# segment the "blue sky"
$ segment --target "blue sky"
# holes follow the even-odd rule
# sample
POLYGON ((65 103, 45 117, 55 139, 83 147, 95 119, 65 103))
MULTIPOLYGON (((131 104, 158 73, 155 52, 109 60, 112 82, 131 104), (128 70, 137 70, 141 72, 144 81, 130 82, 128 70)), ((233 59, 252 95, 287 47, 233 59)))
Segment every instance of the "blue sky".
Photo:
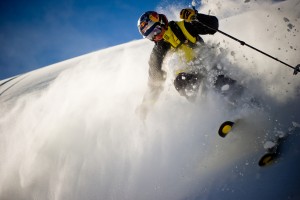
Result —
POLYGON ((128 0, 124 1, 120 0, 112 0, 108 1, 98 0, 49 0, 45 1, 37 0, 13 0, 9 1, 0 1, 0 80, 55 63, 101 49, 135 40, 141 38, 137 30, 136 24, 139 17, 144 11, 153 10, 160 6, 179 3, 188 5, 191 1, 151 0, 146 1, 128 0))

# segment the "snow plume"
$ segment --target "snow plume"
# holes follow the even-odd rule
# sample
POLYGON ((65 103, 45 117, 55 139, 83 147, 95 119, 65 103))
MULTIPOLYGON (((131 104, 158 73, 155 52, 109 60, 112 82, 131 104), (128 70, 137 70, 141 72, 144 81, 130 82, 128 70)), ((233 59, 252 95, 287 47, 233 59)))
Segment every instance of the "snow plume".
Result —
MULTIPOLYGON (((26 74, 0 85, 0 199, 57 199, 123 199, 161 200, 177 199, 299 199, 298 187, 300 178, 299 172, 299 134, 289 135, 293 140, 286 145, 291 149, 280 162, 266 170, 257 167, 257 160, 264 152, 263 143, 277 132, 297 129, 300 122, 298 101, 300 80, 298 76, 293 76, 291 70, 253 51, 241 46, 219 34, 203 38, 212 49, 201 51, 201 55, 209 58, 196 63, 208 68, 215 66, 226 69, 229 75, 244 85, 250 95, 254 96, 252 103, 239 99, 238 107, 227 102, 224 97, 210 88, 200 95, 193 104, 177 94, 170 75, 164 86, 164 91, 144 122, 134 113, 140 104, 147 87, 148 69, 148 60, 153 44, 146 40, 136 41, 99 51, 26 74), (218 126, 222 121, 240 119, 235 131, 224 139, 217 136, 218 126)), ((237 14, 228 7, 213 11, 226 13, 231 17, 220 20, 220 29, 242 39, 295 65, 299 63, 299 1, 291 0, 270 6, 267 10, 259 8, 237 14)), ((256 1, 243 2, 229 1, 227 5, 256 5, 256 1)), ((216 6, 216 1, 203 2, 203 8, 216 6)), ((171 67, 177 62, 171 59, 164 62, 164 67, 171 67)))
MULTIPOLYGON (((269 6, 275 3, 271 0, 259 1, 251 0, 247 0, 243 1, 235 0, 222 1, 218 0, 199 0, 195 1, 196 5, 195 7, 200 13, 214 15, 221 19, 227 18, 241 14, 247 12, 254 10, 261 9, 268 9, 269 6)), ((179 20, 179 11, 183 8, 192 8, 192 1, 183 3, 177 2, 176 1, 171 4, 163 1, 161 5, 157 8, 158 11, 167 15, 168 19, 173 20, 179 20)))
MULTIPOLYGON (((299 12, 300 6, 299 1, 293 0, 295 1, 285 1, 279 4, 277 3, 272 3, 267 7, 263 6, 239 15, 241 17, 235 17, 222 20, 220 24, 220 30, 232 35, 259 49, 264 51, 281 60, 295 66, 299 63, 299 41, 300 43, 299 32, 300 25, 299 16, 299 12), (237 29, 237 24, 240 24, 239 28, 237 29)), ((224 40, 221 44, 224 48, 232 50, 231 54, 234 61, 238 61, 244 68, 244 70, 251 74, 262 82, 264 93, 268 93, 271 97, 276 99, 282 102, 299 94, 298 81, 299 79, 295 76, 290 76, 293 72, 284 65, 271 59, 249 48, 239 45, 240 44, 220 34, 216 37, 212 39, 216 42, 224 40)))
MULTIPOLYGON (((231 115, 223 105, 221 97, 214 93, 207 96, 205 100, 200 100, 195 104, 191 104, 177 94, 173 87, 166 88, 166 92, 162 94, 160 100, 150 113, 145 125, 135 114, 135 109, 140 103, 146 87, 147 73, 147 61, 152 45, 147 41, 139 41, 91 54, 85 57, 79 58, 72 62, 58 64, 54 69, 68 64, 69 67, 60 73, 55 80, 48 81, 46 89, 32 84, 30 90, 24 90, 25 85, 17 84, 8 92, 3 94, 3 99, 13 93, 24 92, 14 99, 1 102, 6 111, 1 116, 1 166, 0 191, 1 199, 139 199, 180 199, 194 194, 198 187, 206 187, 205 181, 212 181, 210 176, 229 165, 241 156, 235 152, 233 148, 228 148, 226 154, 221 152, 224 146, 217 143, 215 134, 218 123, 231 115), (130 58, 141 52, 146 52, 135 59, 130 58)), ((26 78, 28 82, 36 80, 34 72, 26 78)), ((243 143, 236 142, 237 147, 241 145, 246 147, 243 143)), ((43 71, 48 71, 53 71, 49 68, 43 71)))

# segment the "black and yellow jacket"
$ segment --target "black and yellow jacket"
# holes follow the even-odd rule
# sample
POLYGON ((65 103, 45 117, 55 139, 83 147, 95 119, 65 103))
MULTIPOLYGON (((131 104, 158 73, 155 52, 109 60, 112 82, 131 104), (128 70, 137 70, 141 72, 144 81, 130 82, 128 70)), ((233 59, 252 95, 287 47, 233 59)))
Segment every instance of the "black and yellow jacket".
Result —
POLYGON ((170 21, 167 29, 163 37, 164 39, 155 43, 155 45, 151 53, 149 61, 149 81, 148 79, 149 90, 144 98, 144 101, 155 101, 159 94, 162 89, 162 84, 165 79, 165 73, 162 69, 162 65, 164 58, 169 50, 173 48, 174 49, 183 48, 187 46, 191 47, 195 46, 197 42, 203 42, 202 38, 198 35, 214 34, 218 28, 218 20, 215 16, 211 16, 198 13, 196 15, 196 20, 189 22, 183 20, 178 22, 170 21), (214 29, 211 29, 206 26, 208 26, 214 29))

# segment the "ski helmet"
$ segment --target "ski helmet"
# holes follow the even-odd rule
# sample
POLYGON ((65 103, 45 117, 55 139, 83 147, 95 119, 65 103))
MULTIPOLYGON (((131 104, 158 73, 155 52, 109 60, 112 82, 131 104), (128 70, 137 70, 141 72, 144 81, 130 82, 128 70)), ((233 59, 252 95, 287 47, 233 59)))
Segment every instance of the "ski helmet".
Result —
POLYGON ((168 21, 165 15, 161 14, 156 13, 158 12, 152 11, 147 11, 139 18, 138 23, 137 25, 140 33, 144 38, 147 38, 153 41, 156 35, 160 34, 162 32, 162 28, 167 29, 168 23, 168 21))

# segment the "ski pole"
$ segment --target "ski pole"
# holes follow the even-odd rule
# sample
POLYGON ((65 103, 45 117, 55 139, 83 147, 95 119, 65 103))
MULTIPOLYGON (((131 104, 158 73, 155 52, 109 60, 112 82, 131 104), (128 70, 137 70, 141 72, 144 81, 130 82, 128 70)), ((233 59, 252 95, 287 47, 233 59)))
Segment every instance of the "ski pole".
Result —
MULTIPOLYGON (((264 52, 246 43, 245 42, 238 39, 220 30, 215 30, 216 31, 232 39, 238 41, 243 47, 244 45, 263 54, 264 55, 269 57, 293 69, 294 69, 294 73, 292 74, 296 75, 299 71, 300 73, 300 64, 299 64, 295 67, 292 66, 280 60, 279 59, 272 56, 271 55, 264 52)), ((206 27, 210 28, 209 26, 206 27)), ((202 24, 204 25, 203 22, 202 24)), ((213 28, 210 29, 213 29, 214 30, 213 28)))
MULTIPOLYGON (((279 59, 272 56, 271 55, 264 52, 250 45, 245 42, 238 39, 220 30, 215 29, 199 21, 197 22, 201 23, 204 26, 215 31, 220 33, 238 42, 243 46, 245 45, 246 46, 258 52, 262 53, 262 54, 271 58, 281 63, 294 70, 293 74, 296 75, 297 75, 298 72, 300 72, 300 64, 294 67, 280 60, 279 59)), ((197 14, 198 12, 195 8, 195 3, 193 0, 192 5, 192 7, 197 14)))

